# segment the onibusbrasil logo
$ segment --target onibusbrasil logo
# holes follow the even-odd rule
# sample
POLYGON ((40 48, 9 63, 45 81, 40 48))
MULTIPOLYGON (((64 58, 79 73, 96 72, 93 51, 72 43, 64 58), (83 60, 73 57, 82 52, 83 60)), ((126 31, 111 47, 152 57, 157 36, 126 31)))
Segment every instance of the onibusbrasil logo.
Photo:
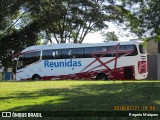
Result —
POLYGON ((8 117, 6 118, 15 117, 23 118, 26 117, 33 117, 31 118, 36 117, 42 117, 42 114, 40 113, 34 113, 28 112, 30 113, 24 112, 2 112, 2 117, 6 117, 4 118, 8 117))

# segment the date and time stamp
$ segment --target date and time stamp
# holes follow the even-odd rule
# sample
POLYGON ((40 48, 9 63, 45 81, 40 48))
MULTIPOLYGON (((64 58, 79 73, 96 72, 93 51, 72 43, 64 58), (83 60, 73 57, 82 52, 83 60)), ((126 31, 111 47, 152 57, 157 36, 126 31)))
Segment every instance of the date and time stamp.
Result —
POLYGON ((127 106, 123 105, 125 106, 121 105, 123 106, 116 105, 118 106, 114 106, 113 109, 115 111, 156 111, 156 106, 152 105, 146 106, 139 106, 135 105, 131 106, 133 105, 127 106))
POLYGON ((146 106, 139 106, 135 105, 137 106, 133 105, 134 106, 130 105, 132 106, 127 106, 123 105, 125 106, 121 105, 123 106, 116 105, 118 106, 114 106, 113 109, 115 111, 126 111, 128 115, 128 117, 156 117, 160 117, 160 116, 159 116, 160 112, 157 112, 157 110, 156 106, 152 105, 146 106))

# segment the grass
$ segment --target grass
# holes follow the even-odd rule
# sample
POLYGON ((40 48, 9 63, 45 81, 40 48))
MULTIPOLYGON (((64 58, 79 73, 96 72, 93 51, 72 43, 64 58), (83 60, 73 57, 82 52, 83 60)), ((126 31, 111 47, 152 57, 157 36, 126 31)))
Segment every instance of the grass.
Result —
POLYGON ((120 106, 125 105, 134 106, 132 105, 141 106, 146 106, 155 105, 157 110, 160 110, 160 81, 46 81, 24 82, 4 82, 0 81, 0 111, 113 111, 114 106, 120 106))
POLYGON ((0 71, 0 81, 2 81, 2 73, 0 71))
POLYGON ((113 110, 113 106, 118 105, 143 105, 141 106, 150 105, 156 105, 160 111, 159 105, 160 105, 160 92, 160 82, 136 81, 132 82, 114 81, 109 82, 103 81, 39 81, 37 82, 0 82, 0 111, 26 111, 30 110, 51 111, 64 110, 79 111, 92 110, 94 111, 113 110))

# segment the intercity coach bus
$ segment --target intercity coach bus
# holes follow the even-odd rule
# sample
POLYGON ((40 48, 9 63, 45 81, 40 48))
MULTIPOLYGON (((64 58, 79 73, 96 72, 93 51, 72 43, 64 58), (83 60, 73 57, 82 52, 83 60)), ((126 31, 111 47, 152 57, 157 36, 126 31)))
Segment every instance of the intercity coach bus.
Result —
POLYGON ((73 79, 86 79, 109 80, 125 80, 144 79, 148 76, 147 63, 147 55, 145 50, 142 44, 142 41, 128 41, 126 42, 114 42, 96 43, 92 43, 78 44, 68 43, 48 45, 32 46, 25 49, 21 52, 15 55, 17 57, 16 80, 42 80, 73 79))

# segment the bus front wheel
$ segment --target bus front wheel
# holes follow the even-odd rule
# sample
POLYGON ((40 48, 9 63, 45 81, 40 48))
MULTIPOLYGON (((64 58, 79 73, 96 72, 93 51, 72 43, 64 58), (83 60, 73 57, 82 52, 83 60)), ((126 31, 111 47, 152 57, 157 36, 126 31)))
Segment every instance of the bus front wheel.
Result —
POLYGON ((32 80, 41 80, 41 78, 38 74, 34 74, 36 75, 33 75, 32 80))
POLYGON ((108 80, 108 77, 103 73, 99 73, 96 78, 96 80, 108 80))

